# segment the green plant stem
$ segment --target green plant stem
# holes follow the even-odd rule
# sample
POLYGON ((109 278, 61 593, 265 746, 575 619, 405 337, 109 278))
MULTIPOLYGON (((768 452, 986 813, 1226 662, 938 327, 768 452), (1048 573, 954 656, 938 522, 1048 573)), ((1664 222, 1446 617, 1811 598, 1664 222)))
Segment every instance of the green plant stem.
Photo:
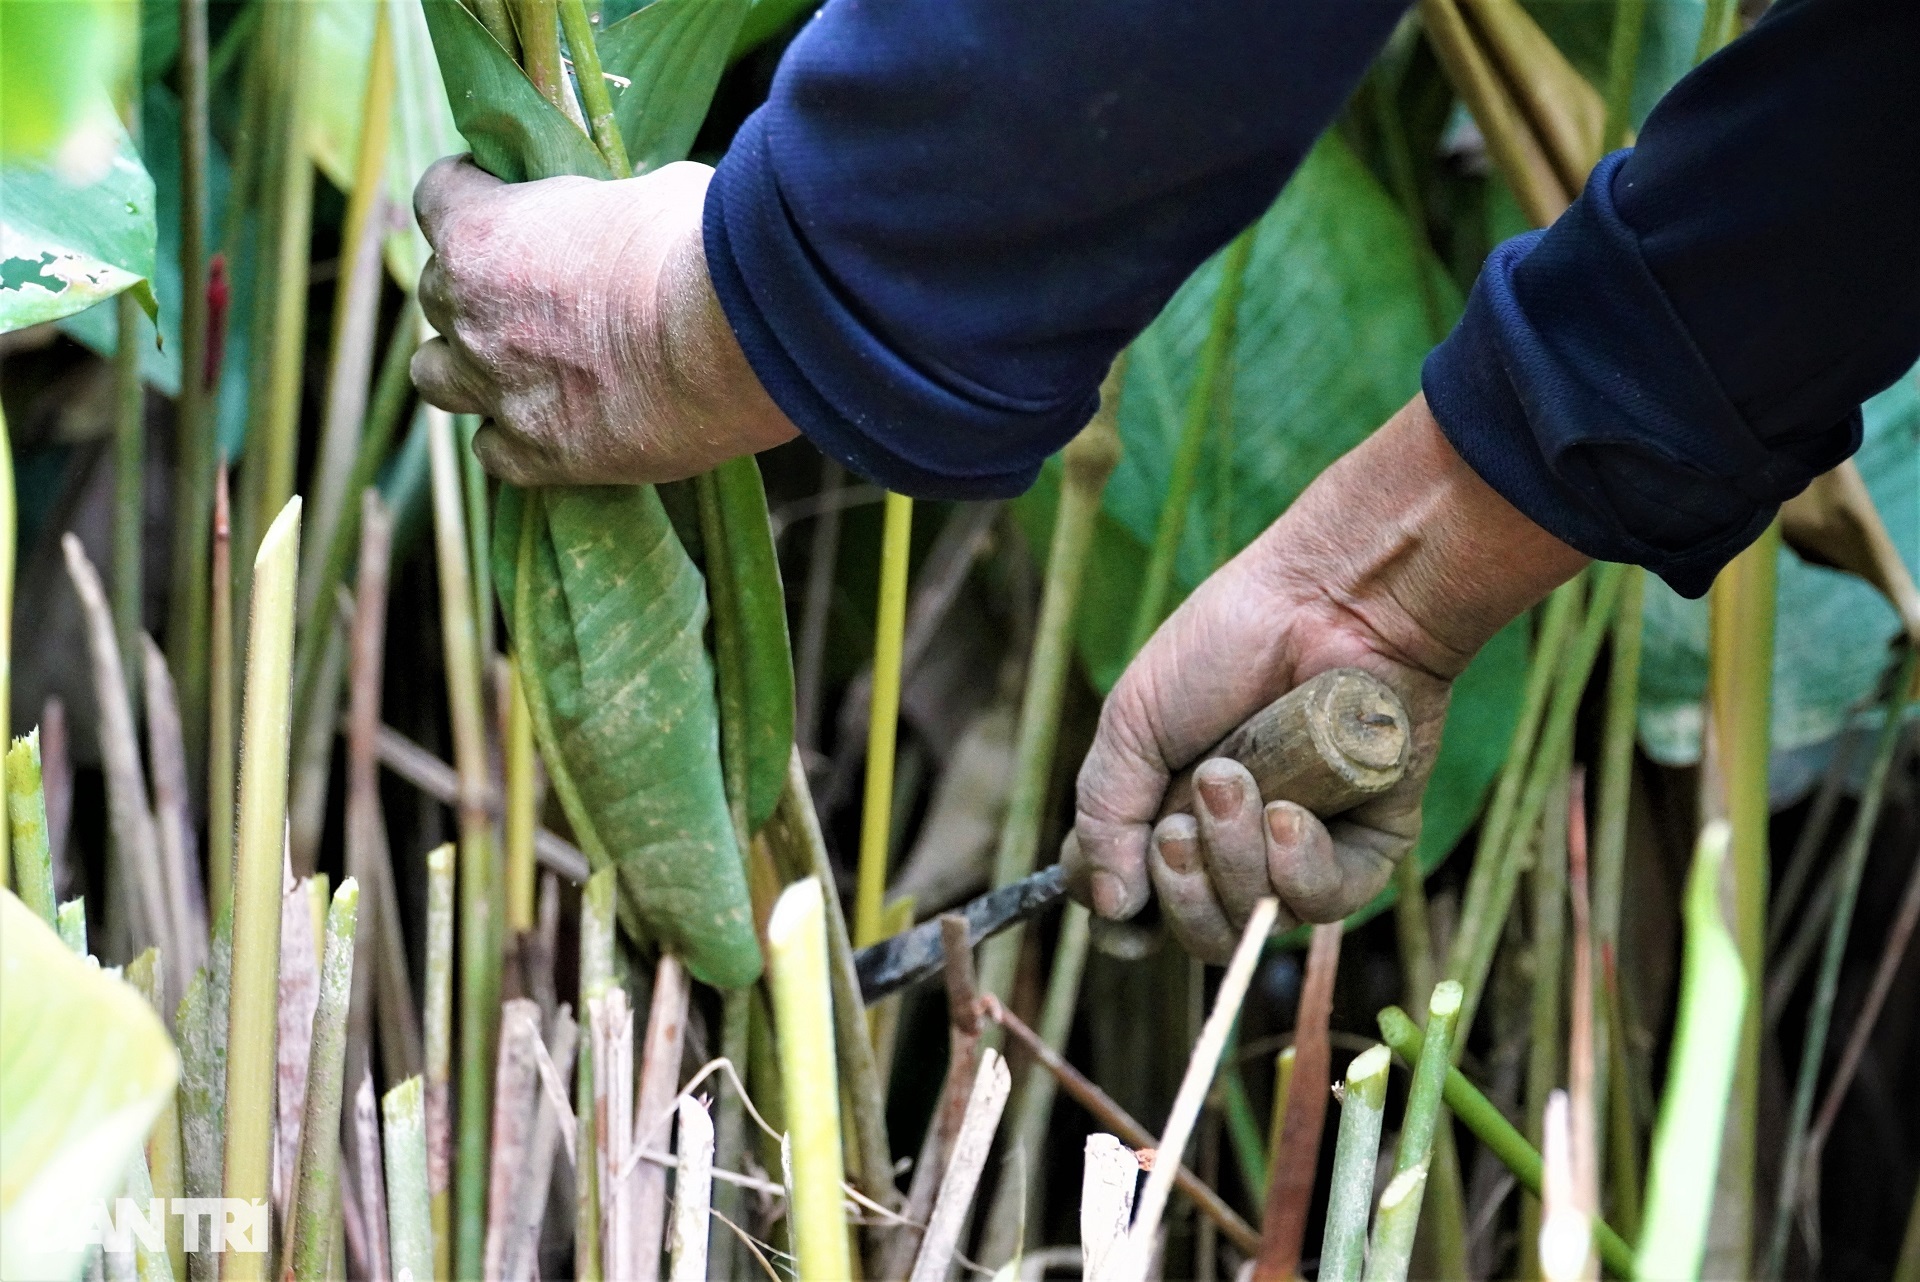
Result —
POLYGON ((1179 442, 1171 464, 1166 497, 1161 511, 1129 634, 1128 654, 1137 653, 1157 628, 1168 609, 1177 556, 1183 537, 1207 434, 1206 429, 1216 403, 1216 386, 1228 371, 1237 328, 1237 312, 1257 227, 1245 229, 1223 252, 1209 326, 1200 351, 1194 385, 1188 396, 1179 442))
MULTIPOLYGON (((1036 861, 1066 688, 1074 650, 1074 628, 1086 566, 1100 510, 1102 492, 1121 454, 1117 418, 1125 368, 1124 357, 1115 362, 1103 385, 1100 406, 1092 420, 1063 450, 1061 495, 1052 533, 1039 614, 1018 724, 1011 788, 1001 826, 993 870, 993 886, 1006 886, 1032 873, 1036 861)), ((1024 936, 1018 925, 982 945, 978 984, 981 991, 1008 1000, 1024 936)))
MULTIPOLYGON (((1040 1016, 1038 1033, 1044 1044, 1056 1053, 1063 1053, 1075 1018, 1090 941, 1090 913, 1078 903, 1069 903, 1063 914, 1040 1016)), ((1054 1075, 1035 1065, 1022 1074, 1008 1112, 1006 1152, 1020 1154, 1032 1165, 1043 1152, 1058 1086, 1054 1075)), ((1025 1190, 1015 1186, 1020 1182, 1003 1178, 997 1187, 987 1216, 981 1258, 999 1263, 1014 1257, 1022 1223, 1037 1225, 1044 1207, 1045 1180, 1028 1180, 1025 1190)))
MULTIPOLYGON (((224 1195, 264 1203, 270 1198, 269 1172, 272 1144, 283 848, 290 721, 290 674, 301 500, 291 498, 266 531, 253 567, 244 723, 245 750, 241 761, 236 865, 233 894, 233 955, 228 1035, 224 1195)), ((221 1263, 222 1282, 264 1282, 269 1259, 263 1254, 235 1253, 221 1263)))
POLYGON ((1425 1162, 1394 1176, 1382 1194, 1365 1276, 1368 1282, 1403 1282, 1408 1276, 1428 1172, 1425 1162))
MULTIPOLYGON (((1579 631, 1559 660, 1553 696, 1511 825, 1505 833, 1490 893, 1478 916, 1471 919, 1464 910, 1448 973, 1462 982, 1465 993, 1461 1026, 1470 1029, 1517 885, 1526 844, 1545 809, 1547 794, 1556 776, 1566 769, 1582 693, 1608 631, 1619 590, 1621 566, 1602 563, 1592 574, 1592 597, 1579 631)), ((1453 1049, 1456 1054, 1463 1048, 1464 1040, 1453 1049)))
POLYGON ((1619 0, 1614 11, 1604 92, 1605 112, 1601 145, 1602 153, 1625 145, 1632 130, 1631 116, 1633 92, 1649 0, 1619 0))
MULTIPOLYGON (((185 1195, 184 1157, 180 1113, 181 1092, 177 1090, 167 1100, 146 1138, 144 1171, 148 1178, 149 1196, 170 1200, 185 1195)), ((167 1015, 156 950, 150 948, 126 968, 125 976, 164 1021, 167 1015)), ((170 1277, 186 1279, 186 1263, 182 1222, 170 1215, 164 1230, 170 1277)))
POLYGON ((1794 1222, 1799 1205, 1807 1146, 1807 1135, 1853 915, 1892 765, 1900 742, 1909 695, 1913 687, 1920 650, 1909 644, 1895 670, 1883 725, 1878 738, 1863 793, 1842 855, 1840 887, 1828 926, 1799 1063, 1781 1167, 1764 1276, 1773 1280, 1783 1276, 1794 1222))
POLYGON ((509 13, 506 0, 470 0, 469 6, 496 41, 517 64, 521 61, 521 50, 513 19, 509 13))
POLYGON ((1720 1155, 1719 1188, 1704 1271, 1713 1276, 1751 1276, 1763 1009, 1766 908, 1770 873, 1768 776, 1772 677, 1780 533, 1777 521, 1722 571, 1709 593, 1708 758, 1703 769, 1703 813, 1731 822, 1729 924, 1747 979, 1745 1017, 1739 1041, 1738 1067, 1725 1113, 1727 1131, 1720 1155))
POLYGON ((1267 1139, 1264 1152, 1262 1176, 1259 1186, 1263 1200, 1271 1170, 1273 1156, 1279 1153, 1285 1129, 1286 1103, 1289 1097, 1297 1060, 1296 1046, 1288 1045, 1275 1056, 1272 1102, 1267 1139))
POLYGON ((349 876, 333 894, 327 916, 318 1000, 315 1011, 293 1217, 291 1263, 296 1282, 323 1282, 327 1277, 338 1198, 339 1128, 344 1082, 347 1018, 351 995, 359 890, 357 883, 349 876))
POLYGON ((1748 1022, 1750 984, 1733 935, 1726 925, 1721 900, 1732 833, 1724 819, 1710 822, 1700 835, 1685 894, 1685 929, 1680 996, 1666 1090, 1654 1136, 1647 1181, 1646 1216, 1636 1254, 1636 1278, 1717 1276, 1702 1271, 1718 1187, 1713 1175, 1725 1158, 1730 1088, 1739 1071, 1739 1030, 1748 1022))
POLYGON ((429 414, 436 559, 440 582, 441 629, 460 793, 458 802, 460 930, 459 1020, 460 1044, 458 1153, 456 1165, 456 1266, 460 1277, 479 1276, 484 1256, 491 1095, 502 964, 496 855, 487 803, 490 787, 481 680, 481 659, 459 466, 455 453, 453 423, 437 409, 429 414))
POLYGON ((304 365, 314 169, 306 151, 305 79, 312 59, 305 55, 307 4, 279 7, 280 53, 275 62, 280 76, 278 129, 274 145, 278 163, 274 173, 273 251, 267 277, 270 302, 261 308, 265 331, 255 351, 267 359, 263 384, 251 390, 258 412, 250 421, 248 470, 257 488, 249 532, 263 529, 293 493, 300 420, 300 397, 304 365))
POLYGON ((1385 1046, 1376 1046, 1355 1057, 1347 1068, 1318 1276, 1321 1282, 1356 1282, 1360 1278, 1379 1146, 1383 1127, 1385 1096, 1392 1055, 1385 1046))
MULTIPOLYGON (((317 717, 330 721, 334 690, 322 691, 325 646, 333 633, 336 595, 352 564, 360 533, 358 503, 348 505, 331 529, 325 555, 320 562, 311 602, 303 609, 303 622, 295 652, 295 707, 298 722, 317 717)), ((412 392, 409 363, 419 343, 421 324, 416 304, 410 297, 403 306, 387 347, 359 439, 353 466, 345 484, 350 494, 359 495, 373 484, 412 392)))
POLYGON ((1395 1159, 1395 1174, 1403 1174, 1428 1161, 1434 1133, 1442 1120, 1443 1092, 1450 1068, 1451 1046, 1463 1003, 1463 991, 1456 981, 1444 981, 1436 986, 1429 1001, 1423 1048, 1415 1063, 1414 1075, 1395 1159))
MULTIPOLYGON (((1614 1025, 1617 1003, 1607 998, 1609 959, 1617 957, 1623 901, 1628 817, 1632 791, 1642 648, 1645 571, 1636 566, 1624 570, 1610 638, 1610 670, 1598 775, 1592 868, 1594 945, 1599 962, 1596 976, 1603 993, 1596 1004, 1594 1096, 1604 1108, 1611 1096, 1611 1063, 1616 1042, 1624 1048, 1624 1030, 1614 1025)), ((1625 21, 1624 11, 1615 20, 1625 21)))
POLYGON ((507 930, 514 936, 534 929, 537 870, 534 857, 535 835, 538 817, 535 811, 535 784, 536 764, 532 720, 521 685, 518 663, 509 657, 506 698, 508 706, 504 748, 506 796, 504 828, 507 930))
MULTIPOLYGON (((145 440, 144 427, 144 388, 140 368, 140 353, 145 337, 145 317, 131 290, 116 298, 117 342, 113 366, 116 404, 113 445, 115 480, 112 527, 112 562, 110 568, 114 630, 121 656, 138 656, 142 626, 145 440)), ((139 664, 130 661, 123 666, 129 701, 139 706, 139 664)))
MULTIPOLYGON (((1237 1038, 1229 1046, 1223 1061, 1218 1089, 1217 1108, 1223 1120, 1234 1162, 1243 1185, 1250 1190, 1264 1190, 1269 1175, 1268 1160, 1269 1145, 1263 1135, 1236 1058, 1237 1038)), ((1284 1100, 1284 1094, 1275 1098, 1284 1100)))
POLYGON ((204 378, 209 338, 206 231, 208 216, 208 0, 179 0, 180 41, 177 71, 181 115, 180 164, 181 380, 175 411, 176 444, 170 608, 166 635, 171 669, 178 688, 190 778, 207 750, 206 729, 208 665, 208 557, 216 447, 209 389, 204 378))
POLYGON ((616 119, 599 58, 593 28, 583 0, 559 0, 559 17, 566 39, 590 134, 616 179, 631 177, 632 169, 616 119))
MULTIPOLYGON (((593 874, 583 888, 581 904, 579 969, 580 977, 579 1007, 590 1011, 592 1001, 603 996, 615 984, 614 965, 617 870, 609 866, 593 874)), ((602 1275, 597 1165, 591 1160, 576 1161, 575 1275, 579 1282, 598 1282, 602 1275)), ((576 1089, 576 1154, 593 1154, 596 1150, 596 1123, 594 1101, 594 1067, 591 1036, 580 1039, 576 1089)))
POLYGON ((570 116, 571 96, 562 62, 559 40, 559 18, 555 0, 509 0, 516 33, 520 41, 519 61, 537 88, 553 105, 570 116))
POLYGON ((229 476, 224 462, 217 466, 210 579, 210 623, 207 736, 208 858, 209 912, 215 918, 231 910, 234 850, 235 778, 235 665, 229 476))
MULTIPOLYGON (((853 962, 853 950, 837 895, 827 894, 824 905, 832 1005, 840 1077, 847 1085, 862 1192, 886 1206, 896 1199, 885 1113, 886 1087, 878 1072, 853 962)), ((824 887, 832 886, 832 866, 807 783, 804 765, 796 750, 790 750, 787 785, 765 830, 766 842, 788 877, 813 877, 824 887)))
MULTIPOLYGON (((1504 1164, 1524 1190, 1538 1197, 1544 1169, 1541 1155, 1468 1078, 1456 1068, 1449 1068, 1442 1095, 1449 1111, 1504 1164)), ((1390 1006, 1379 1012, 1378 1023, 1382 1038, 1398 1058, 1409 1065, 1419 1063, 1426 1037, 1402 1009, 1390 1006)), ((1597 1222, 1594 1226, 1604 1265, 1619 1277, 1633 1276, 1633 1252, 1626 1242, 1606 1224, 1597 1222)))
POLYGON ((1484 950, 1490 959, 1492 949, 1482 941, 1505 870, 1502 858, 1518 804, 1568 638, 1578 623, 1584 590, 1584 575, 1558 587, 1541 610, 1520 711, 1494 791, 1481 822, 1479 834, 1446 969, 1448 974, 1463 980, 1484 950))
POLYGON ((427 1151, 427 1189, 430 1200, 434 1278, 452 1278, 451 1151, 451 1061, 452 1057, 455 897, 455 850, 446 843, 428 854, 426 965, 423 1018, 425 1071, 423 1124, 427 1151))
POLYGON ((884 508, 880 582, 876 614, 872 693, 870 698, 866 770, 862 812, 853 937, 855 945, 862 948, 882 938, 889 841, 913 505, 913 499, 888 492, 884 508))
POLYGON ((771 985, 779 1029, 779 1052, 791 1150, 789 1213, 792 1221, 799 1282, 840 1282, 853 1276, 840 1186, 843 1176, 834 1029, 829 990, 823 886, 818 879, 809 877, 788 888, 775 906, 767 928, 771 985))
POLYGON ((50 853, 39 747, 39 732, 37 727, 26 736, 14 739, 5 759, 6 785, 11 840, 10 851, 13 884, 23 903, 51 927, 57 928, 57 906, 50 853))
MULTIPOLYGON (((1564 767, 1554 772, 1532 872, 1533 903, 1531 940, 1532 985, 1525 1087, 1526 1119, 1531 1143, 1544 1150, 1544 1117, 1548 1097, 1562 1079, 1564 965, 1567 954, 1567 875, 1568 871, 1567 776, 1564 767)), ((1541 1199, 1528 1195, 1521 1201, 1520 1242, 1538 1242, 1542 1209, 1541 1199)), ((1521 1276, 1538 1277, 1541 1270, 1537 1251, 1521 1251, 1521 1276)))
MULTIPOLYGON (((184 1195, 197 1198, 220 1196, 224 1141, 225 1041, 232 948, 230 915, 216 918, 209 965, 196 972, 176 1012, 175 1028, 182 1061, 178 1100, 184 1163, 184 1195)), ((193 1282, 215 1282, 218 1255, 198 1251, 187 1259, 187 1275, 193 1282)))
POLYGON ((88 944, 84 898, 77 897, 61 904, 57 913, 57 928, 62 941, 79 956, 90 956, 88 944))
POLYGON ((426 1127, 421 1077, 415 1076, 407 1079, 383 1096, 383 1138, 390 1261, 394 1279, 412 1278, 416 1282, 446 1275, 435 1272, 434 1234, 430 1206, 426 1127))
POLYGON ((481 425, 480 415, 462 414, 454 417, 457 456, 460 466, 478 655, 483 683, 489 666, 496 655, 496 615, 491 573, 491 538, 492 522, 489 510, 489 480, 472 445, 481 425))
POLYGON ((311 631, 317 618, 331 618, 333 601, 323 596, 323 566, 330 558, 337 526, 350 519, 361 488, 352 484, 366 414, 384 274, 382 255, 389 204, 384 185, 396 76, 388 9, 381 5, 373 15, 373 35, 359 117, 363 122, 353 181, 341 230, 339 258, 341 278, 334 304, 321 435, 311 485, 307 543, 301 565, 300 615, 303 627, 311 631))

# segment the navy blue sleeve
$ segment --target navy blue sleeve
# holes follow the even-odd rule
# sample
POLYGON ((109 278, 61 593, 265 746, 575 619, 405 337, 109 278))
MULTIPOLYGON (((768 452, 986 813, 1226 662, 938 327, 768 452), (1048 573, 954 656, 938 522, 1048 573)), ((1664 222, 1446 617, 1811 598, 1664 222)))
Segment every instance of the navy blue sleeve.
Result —
POLYGON ((1721 566, 1760 533, 1782 503, 1858 447, 1861 404, 1920 359, 1920 7, 1911 0, 1778 0, 1756 27, 1682 80, 1650 116, 1634 150, 1605 158, 1574 205, 1550 228, 1503 244, 1485 265, 1459 326, 1426 362, 1422 385, 1442 429, 1476 472, 1540 525, 1592 557, 1646 565, 1685 595, 1701 595, 1721 566))
POLYGON ((816 445, 862 474, 917 497, 980 498, 1016 494, 1091 415, 1109 361, 1153 318, 1191 270, 1262 212, 1348 96, 1405 7, 1404 0, 1106 0, 1102 3, 1035 4, 1033 0, 831 0, 788 49, 765 105, 748 120, 718 167, 705 207, 704 238, 715 290, 749 361, 775 401, 816 445))

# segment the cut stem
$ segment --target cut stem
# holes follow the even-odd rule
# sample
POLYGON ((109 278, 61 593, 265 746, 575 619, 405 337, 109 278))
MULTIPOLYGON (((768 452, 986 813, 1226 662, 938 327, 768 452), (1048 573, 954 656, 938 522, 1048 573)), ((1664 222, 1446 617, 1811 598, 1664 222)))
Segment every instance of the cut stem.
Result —
MULTIPOLYGON (((290 721, 290 674, 301 507, 297 496, 289 500, 268 529, 253 564, 244 724, 245 751, 241 760, 233 912, 233 956, 227 1048, 224 1196, 265 1204, 269 1200, 275 1070, 283 844, 290 721)), ((265 1254, 235 1253, 221 1264, 222 1282, 264 1282, 269 1262, 265 1254)))
POLYGON ((803 1282, 841 1282, 853 1276, 840 1186, 843 1177, 838 1079, 835 1069, 834 1028, 830 1006, 823 890, 818 878, 808 877, 787 888, 777 902, 768 925, 769 960, 779 1038, 781 1076, 791 1143, 790 1204, 798 1278, 803 1282))
POLYGON ((335 1209, 340 1196, 338 1174, 340 1147, 338 1139, 344 1084, 347 1017, 351 994, 359 889, 353 878, 346 878, 333 896, 328 912, 318 1000, 314 1017, 293 1220, 292 1271, 297 1282, 321 1282, 330 1276, 328 1270, 334 1235, 335 1209))
POLYGON ((424 1052, 425 1068, 423 1124, 427 1154, 427 1188, 430 1198, 434 1277, 452 1277, 452 1250, 450 1193, 452 1164, 451 1069, 452 1054, 455 891, 455 849, 445 843, 428 854, 426 969, 424 1000, 424 1052))
POLYGON ((430 1207, 426 1121, 421 1077, 412 1076, 387 1093, 383 1099, 385 1175, 391 1265, 395 1282, 418 1282, 445 1275, 435 1272, 434 1231, 430 1207))
POLYGON ((57 927, 57 909, 41 771, 39 728, 13 740, 5 761, 7 797, 11 837, 12 882, 22 902, 51 927, 57 927))
POLYGON ((1346 1070, 1341 1116, 1318 1274, 1320 1282, 1357 1282, 1361 1277, 1371 1199, 1384 1116, 1384 1106, 1391 1056, 1386 1046, 1374 1046, 1353 1059, 1346 1070))

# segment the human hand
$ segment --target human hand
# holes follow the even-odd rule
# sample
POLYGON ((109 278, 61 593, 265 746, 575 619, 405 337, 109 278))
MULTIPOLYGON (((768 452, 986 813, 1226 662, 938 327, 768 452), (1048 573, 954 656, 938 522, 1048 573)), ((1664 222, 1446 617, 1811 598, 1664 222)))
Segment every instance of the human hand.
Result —
POLYGON ((486 416, 474 448, 488 472, 520 485, 644 483, 680 479, 790 439, 797 431, 765 393, 731 332, 708 276, 700 227, 709 167, 683 161, 635 179, 607 182, 568 176, 509 186, 460 157, 440 160, 426 172, 415 193, 416 214, 434 253, 422 273, 419 298, 427 320, 440 332, 413 357, 412 375, 424 399, 444 409, 486 416))
POLYGON ((1127 918, 1144 906, 1151 886, 1177 939, 1205 961, 1226 961, 1258 899, 1275 894, 1283 904, 1281 927, 1343 918, 1378 893, 1419 836, 1421 798, 1438 748, 1452 680, 1493 632, 1583 565, 1585 559, 1524 517, 1465 467, 1419 398, 1326 473, 1262 536, 1198 588, 1157 631, 1110 693, 1079 779, 1074 865, 1085 870, 1075 892, 1104 918, 1127 918), (1225 758, 1204 762, 1195 774, 1196 811, 1155 821, 1170 777, 1279 694, 1326 670, 1347 665, 1369 671, 1395 689, 1407 707, 1412 731, 1407 772, 1397 786, 1327 823, 1290 801, 1263 798, 1245 768, 1225 758))

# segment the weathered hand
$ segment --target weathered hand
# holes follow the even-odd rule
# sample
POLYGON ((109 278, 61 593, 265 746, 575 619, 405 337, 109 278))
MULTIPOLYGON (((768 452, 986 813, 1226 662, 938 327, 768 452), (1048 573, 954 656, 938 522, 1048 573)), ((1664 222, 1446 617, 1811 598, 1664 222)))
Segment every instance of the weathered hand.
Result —
POLYGON ((1397 417, 1330 469, 1262 536, 1198 588, 1162 625, 1110 693, 1078 782, 1077 860, 1089 874, 1075 890, 1101 916, 1125 919, 1145 905, 1151 885, 1177 938, 1198 957, 1224 962, 1258 899, 1277 894, 1285 908, 1282 923, 1334 921, 1360 907, 1384 886, 1419 834, 1421 798, 1438 748, 1452 680, 1494 631, 1584 564, 1584 558, 1530 522, 1465 467, 1417 396, 1397 417), (1412 720, 1408 773, 1393 789, 1327 823, 1289 801, 1263 799, 1246 769, 1226 758, 1207 762, 1196 771, 1196 812, 1156 820, 1169 777, 1282 692, 1341 665, 1368 670, 1398 691, 1412 720))
POLYGON ((701 211, 711 169, 693 163, 675 163, 643 177, 613 182, 564 177, 508 186, 461 157, 439 161, 424 175, 414 196, 419 223, 435 252, 422 274, 419 300, 438 334, 415 354, 411 371, 423 397, 444 409, 487 416, 474 446, 487 471, 518 484, 640 483, 679 479, 789 439, 797 432, 762 389, 725 320, 708 275, 701 237, 701 211))

